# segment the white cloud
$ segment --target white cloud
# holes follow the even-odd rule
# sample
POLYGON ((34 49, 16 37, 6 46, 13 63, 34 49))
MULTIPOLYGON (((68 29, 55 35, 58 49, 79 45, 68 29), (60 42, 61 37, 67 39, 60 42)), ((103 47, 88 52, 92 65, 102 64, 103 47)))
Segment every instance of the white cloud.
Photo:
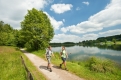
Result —
POLYGON ((95 47, 83 47, 83 49, 82 49, 85 54, 96 54, 100 52, 99 48, 95 47))
POLYGON ((74 6, 71 4, 55 4, 53 5, 52 5, 50 10, 55 12, 56 13, 60 14, 65 12, 71 10, 71 8, 74 6))
POLYGON ((78 42, 86 40, 93 40, 98 38, 98 35, 97 34, 89 33, 91 34, 86 34, 81 37, 76 35, 66 34, 60 34, 54 35, 54 37, 52 41, 50 42, 78 42))
POLYGON ((62 32, 66 33, 68 30, 68 28, 66 28, 62 27, 61 30, 62 32))
POLYGON ((62 27, 61 30, 62 31, 65 33, 68 31, 71 31, 69 32, 80 34, 94 31, 101 30, 102 30, 102 27, 99 27, 100 24, 96 24, 90 21, 85 21, 83 22, 82 22, 76 25, 72 25, 67 27, 62 27))
POLYGON ((96 40, 98 38, 98 34, 90 33, 91 34, 87 34, 83 35, 82 40, 96 40))
POLYGON ((100 32, 99 35, 104 37, 108 36, 117 35, 121 34, 121 29, 114 29, 116 30, 111 30, 103 32, 100 32))
MULTIPOLYGON (((106 36, 104 37, 108 36, 117 35, 121 34, 121 29, 116 29, 114 30, 109 30, 104 32, 100 32, 97 34, 92 33, 86 34, 85 33, 82 37, 74 35, 61 34, 55 35, 52 41, 53 42, 78 42, 81 41, 79 42, 86 40, 95 40, 99 37, 100 37, 104 36, 102 37, 106 36)), ((65 30, 65 32, 66 32, 66 31, 65 30)))
POLYGON ((33 7, 37 9, 42 9, 43 8, 53 0, 9 0, 11 1, 7 0, 0 0, 0 19, 6 23, 10 24, 13 28, 18 29, 20 29, 20 22, 25 18, 23 17, 27 14, 27 10, 29 10, 33 8, 33 7))
POLYGON ((116 56, 121 56, 121 55, 120 51, 108 50, 104 50, 106 51, 101 51, 102 56, 103 55, 116 56))
POLYGON ((89 2, 81 2, 84 4, 88 6, 89 4, 89 2))
POLYGON ((105 9, 97 13, 92 16, 89 17, 88 21, 84 21, 79 23, 78 24, 65 27, 62 28, 61 31, 65 32, 69 31, 73 33, 76 33, 80 34, 90 32, 97 31, 101 30, 106 27, 110 27, 115 26, 121 24, 121 18, 120 13, 121 15, 121 0, 112 0, 111 3, 106 6, 105 9))
POLYGON ((54 36, 54 37, 52 41, 50 42, 79 42, 81 39, 79 36, 73 35, 59 34, 55 35, 54 36))
POLYGON ((53 16, 52 18, 47 12, 44 12, 48 17, 49 18, 51 23, 55 30, 58 30, 60 26, 64 25, 63 24, 64 18, 63 21, 56 21, 53 16))

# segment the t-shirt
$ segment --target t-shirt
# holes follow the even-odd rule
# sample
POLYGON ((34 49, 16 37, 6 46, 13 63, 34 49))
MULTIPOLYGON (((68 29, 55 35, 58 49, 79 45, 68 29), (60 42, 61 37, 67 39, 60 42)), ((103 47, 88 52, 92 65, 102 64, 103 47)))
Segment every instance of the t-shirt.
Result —
POLYGON ((66 58, 66 50, 61 51, 62 53, 61 57, 66 58))
POLYGON ((46 49, 46 56, 51 56, 53 54, 52 50, 46 49))

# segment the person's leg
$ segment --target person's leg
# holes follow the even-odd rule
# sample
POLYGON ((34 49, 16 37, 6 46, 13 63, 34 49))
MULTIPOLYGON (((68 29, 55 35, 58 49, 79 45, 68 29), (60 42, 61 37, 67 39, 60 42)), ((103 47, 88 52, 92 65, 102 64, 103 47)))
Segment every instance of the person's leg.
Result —
POLYGON ((66 58, 64 58, 63 61, 64 66, 66 69, 66 58))
POLYGON ((48 56, 47 60, 48 62, 47 69, 51 68, 50 67, 50 58, 48 56))
POLYGON ((49 64, 48 65, 50 69, 50 72, 52 72, 51 64, 50 59, 52 58, 48 58, 48 62, 49 64))
POLYGON ((49 64, 48 62, 47 69, 49 69, 49 64))
POLYGON ((65 63, 63 63, 65 68, 66 68, 66 61, 63 62, 65 63))
POLYGON ((61 64, 64 64, 64 62, 63 60, 61 64))
POLYGON ((51 68, 51 64, 49 63, 48 67, 51 68))
POLYGON ((60 65, 60 69, 62 66, 63 63, 64 65, 64 58, 62 57, 61 56, 62 62, 60 65))
POLYGON ((67 70, 66 63, 66 58, 64 58, 64 64, 63 62, 65 69, 66 70, 67 70))

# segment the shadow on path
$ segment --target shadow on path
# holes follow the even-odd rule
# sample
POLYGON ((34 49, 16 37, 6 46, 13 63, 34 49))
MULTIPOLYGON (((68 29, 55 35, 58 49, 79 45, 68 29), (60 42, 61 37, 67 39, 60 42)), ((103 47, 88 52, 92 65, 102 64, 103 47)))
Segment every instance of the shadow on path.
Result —
POLYGON ((43 65, 39 66, 40 69, 44 69, 47 70, 47 66, 41 66, 43 65))
MULTIPOLYGON (((47 66, 44 66, 43 65, 39 66, 40 69, 44 69, 49 71, 49 69, 47 69, 47 66)), ((53 66, 51 67, 58 69, 62 69, 58 66, 53 66)))
POLYGON ((58 66, 52 66, 53 68, 60 69, 60 67, 58 66))

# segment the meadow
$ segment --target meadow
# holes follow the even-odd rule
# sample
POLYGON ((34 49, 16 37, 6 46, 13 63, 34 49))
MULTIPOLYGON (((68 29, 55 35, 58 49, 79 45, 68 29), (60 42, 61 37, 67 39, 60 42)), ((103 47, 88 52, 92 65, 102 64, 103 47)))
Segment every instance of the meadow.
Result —
POLYGON ((45 80, 47 79, 43 76, 44 75, 37 70, 37 69, 29 60, 19 49, 15 47, 5 46, 0 46, 0 80, 27 80, 27 73, 22 63, 21 56, 22 56, 24 60, 27 67, 32 74, 32 75, 34 79, 35 80, 45 80))

